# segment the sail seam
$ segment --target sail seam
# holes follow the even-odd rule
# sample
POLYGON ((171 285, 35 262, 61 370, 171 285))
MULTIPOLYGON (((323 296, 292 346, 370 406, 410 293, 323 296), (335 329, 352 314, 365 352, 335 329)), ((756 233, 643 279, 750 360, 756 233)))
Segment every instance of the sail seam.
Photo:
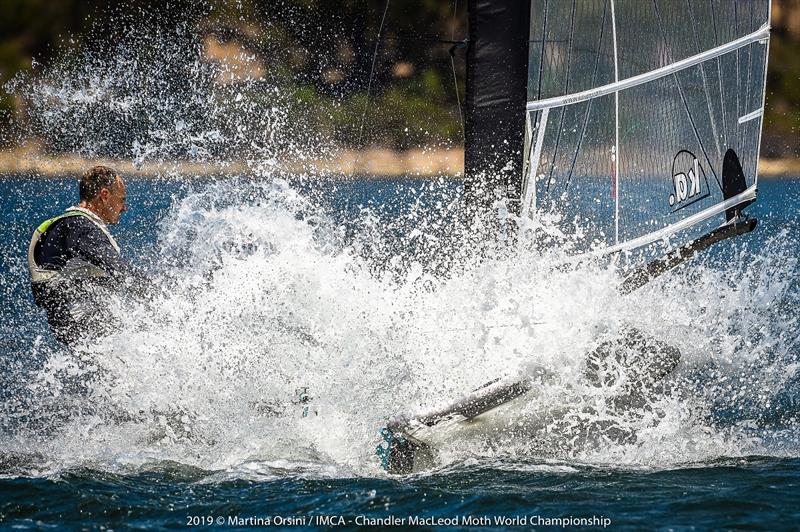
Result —
POLYGON ((745 108, 750 108, 751 83, 751 79, 753 67, 753 63, 752 59, 753 53, 753 49, 752 45, 747 47, 748 55, 748 61, 747 84, 747 88, 745 98, 745 108))
POLYGON ((547 108, 558 107, 577 103, 598 97, 614 93, 652 81, 689 68, 710 59, 718 57, 730 52, 736 51, 753 42, 760 41, 769 37, 770 25, 766 24, 754 32, 728 43, 657 69, 596 88, 572 94, 535 101, 529 101, 526 107, 527 111, 535 111, 547 108))
POLYGON ((544 59, 545 55, 547 38, 547 13, 548 9, 547 0, 544 0, 542 34, 542 45, 540 55, 538 78, 538 82, 537 99, 541 97, 542 87, 542 80, 544 69, 544 59))
MULTIPOLYGON (((736 53, 736 108, 735 112, 737 116, 741 114, 740 97, 742 80, 740 70, 740 48, 737 48, 736 53)), ((734 23, 738 33, 739 27, 738 0, 734 4, 734 23)), ((740 146, 740 128, 736 127, 735 132, 735 138, 736 146, 740 146)))
MULTIPOLYGON (((711 105, 710 90, 709 92, 707 77, 705 72, 704 63, 699 63, 700 71, 703 82, 703 85, 710 124, 713 132, 713 135, 718 156, 721 156, 722 152, 719 139, 719 135, 714 114, 711 105)), ((691 0, 686 0, 688 10, 692 21, 691 25, 696 45, 698 50, 701 50, 700 40, 695 23, 695 19, 691 4, 691 0)))

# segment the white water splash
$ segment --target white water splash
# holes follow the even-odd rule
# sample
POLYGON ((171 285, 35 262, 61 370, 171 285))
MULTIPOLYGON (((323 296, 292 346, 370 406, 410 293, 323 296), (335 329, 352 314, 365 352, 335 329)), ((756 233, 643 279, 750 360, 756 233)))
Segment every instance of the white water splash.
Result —
MULTIPOLYGON (((31 418, 0 443, 2 453, 39 456, 29 474, 46 474, 78 467, 119 470, 167 461, 218 471, 218 478, 260 478, 278 475, 345 476, 382 474, 373 451, 388 417, 448 401, 498 376, 539 366, 553 374, 525 411, 557 410, 538 429, 497 442, 491 434, 440 449, 443 468, 476 460, 536 458, 629 467, 666 467, 718 458, 753 455, 798 456, 796 405, 786 400, 797 396, 796 313, 796 267, 794 233, 780 232, 758 252, 741 247, 729 263, 695 262, 631 295, 618 295, 619 276, 613 267, 595 263, 563 267, 566 255, 560 250, 532 250, 481 258, 460 248, 458 229, 439 227, 439 213, 416 212, 392 225, 366 209, 355 220, 339 221, 270 173, 271 162, 282 149, 308 155, 309 146, 288 133, 298 125, 287 121, 287 99, 280 89, 249 82, 234 88, 209 81, 219 73, 200 59, 198 46, 183 48, 159 34, 138 39, 162 52, 149 62, 127 43, 110 60, 81 55, 45 73, 28 91, 38 130, 86 155, 103 154, 114 126, 127 133, 113 145, 135 161, 181 159, 222 161, 244 155, 263 181, 238 180, 217 182, 177 202, 158 228, 160 260, 152 265, 160 291, 151 302, 116 299, 110 303, 117 331, 79 349, 83 362, 62 351, 47 354, 46 365, 30 384, 38 411, 3 410, 31 418), (585 376, 585 355, 629 324, 681 350, 682 356, 669 396, 659 397, 630 413, 608 409, 609 390, 589 386, 585 376), (172 78, 158 78, 163 59, 177 61, 191 82, 176 94, 172 78), (612 427, 636 436, 619 442, 591 427, 612 427), (139 90, 146 76, 155 76, 151 92, 139 90), (69 374, 78 391, 64 386, 69 374), (302 402, 303 389, 313 399, 302 402)), ((315 151, 325 140, 312 138, 315 151)))
MULTIPOLYGON (((766 270, 796 271, 789 234, 780 234, 770 241, 769 252, 755 257, 744 251, 730 267, 697 262, 629 296, 619 296, 614 268, 589 265, 568 269, 554 268, 565 258, 556 252, 531 252, 466 264, 445 276, 433 276, 419 262, 402 271, 379 273, 343 239, 340 228, 279 179, 274 182, 219 182, 178 202, 160 228, 161 255, 186 257, 158 278, 163 292, 149 303, 121 301, 114 307, 119 330, 80 351, 103 370, 83 399, 92 407, 83 415, 73 415, 48 439, 16 448, 35 448, 61 467, 129 468, 166 460, 243 477, 289 474, 340 476, 381 474, 374 452, 378 429, 394 414, 415 411, 459 396, 494 377, 535 365, 554 373, 525 409, 530 412, 557 410, 538 429, 499 439, 490 434, 444 447, 438 456, 443 466, 471 459, 552 459, 630 467, 659 467, 755 454, 797 456, 796 423, 788 418, 775 425, 767 419, 779 396, 792 385, 795 354, 780 350, 791 342, 792 319, 772 308, 793 298, 790 277, 765 275, 766 270), (628 324, 681 349, 682 361, 671 381, 673 392, 629 412, 607 407, 612 390, 592 387, 584 376, 585 354, 628 324), (609 426, 635 434, 624 442, 606 435, 609 426), (711 414, 722 407, 735 410, 721 420, 711 414), (305 388, 313 400, 301 403, 297 391, 305 388)), ((40 375, 41 392, 50 394, 66 359, 54 357, 40 375)))

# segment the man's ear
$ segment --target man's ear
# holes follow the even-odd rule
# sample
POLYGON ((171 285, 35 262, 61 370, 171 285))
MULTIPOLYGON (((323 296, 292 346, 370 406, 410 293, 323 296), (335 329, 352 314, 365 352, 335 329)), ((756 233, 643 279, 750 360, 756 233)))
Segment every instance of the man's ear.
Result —
POLYGON ((99 195, 101 199, 105 200, 109 197, 110 193, 109 189, 107 188, 101 188, 100 192, 99 190, 99 195))

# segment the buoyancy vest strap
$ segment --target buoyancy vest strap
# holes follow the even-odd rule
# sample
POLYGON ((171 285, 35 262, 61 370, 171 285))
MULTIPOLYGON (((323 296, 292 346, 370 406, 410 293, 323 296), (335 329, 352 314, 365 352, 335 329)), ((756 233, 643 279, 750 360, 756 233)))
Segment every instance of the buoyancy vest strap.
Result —
POLYGON ((83 215, 95 224, 105 235, 112 246, 116 250, 118 254, 121 253, 119 245, 109 231, 105 223, 95 214, 90 210, 80 207, 68 207, 64 214, 72 215, 72 213, 78 213, 83 215))
POLYGON ((60 277, 101 277, 106 275, 102 269, 78 259, 72 259, 62 271, 56 270, 49 270, 41 268, 35 262, 35 249, 43 236, 55 222, 69 217, 82 216, 89 220, 104 233, 110 243, 119 254, 119 246, 102 221, 93 213, 87 209, 76 207, 71 207, 62 214, 40 224, 33 233, 28 252, 28 265, 32 282, 44 282, 53 280, 60 277), (71 267, 72 262, 82 262, 78 267, 71 267))
POLYGON ((79 216, 85 216, 84 212, 78 211, 68 211, 53 218, 47 220, 42 223, 37 227, 36 231, 43 235, 44 235, 53 223, 62 219, 70 217, 79 216))

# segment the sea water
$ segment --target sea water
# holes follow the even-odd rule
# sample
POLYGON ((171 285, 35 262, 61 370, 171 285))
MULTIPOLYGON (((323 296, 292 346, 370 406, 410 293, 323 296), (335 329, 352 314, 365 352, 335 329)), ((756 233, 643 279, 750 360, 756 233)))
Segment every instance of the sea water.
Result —
POLYGON ((426 246, 452 247, 446 216, 429 217, 459 199, 458 181, 372 180, 301 182, 277 180, 129 179, 129 210, 114 229, 127 257, 147 270, 160 288, 149 302, 121 298, 111 304, 114 332, 70 351, 53 340, 29 293, 25 257, 30 232, 41 221, 75 202, 75 180, 10 177, 0 181, 2 209, 0 453, 0 521, 6 526, 132 527, 371 526, 630 526, 646 528, 736 527, 793 528, 799 515, 800 445, 798 441, 797 216, 793 207, 800 194, 800 180, 764 180, 751 214, 761 221, 755 233, 729 241, 628 297, 617 294, 619 276, 613 264, 552 268, 557 257, 543 249, 452 264, 426 246), (563 412, 537 435, 497 446, 479 438, 443 449, 432 471, 394 478, 382 470, 375 452, 386 419, 456 397, 494 377, 533 363, 557 374, 530 408, 558 405, 563 412), (603 393, 586 386, 581 370, 586 352, 625 322, 680 348, 683 358, 673 377, 674 389, 634 416, 603 410, 603 393), (637 433, 633 440, 582 439, 580 427, 585 416, 595 416, 637 433))
MULTIPOLYGON (((125 256, 147 272, 156 287, 147 299, 118 295, 107 300, 108 333, 67 349, 55 341, 30 294, 26 266, 27 244, 36 225, 76 202, 76 180, 2 176, 0 190, 0 526, 29 528, 322 527, 448 526, 477 527, 797 528, 800 480, 797 239, 800 180, 761 180, 758 202, 747 210, 760 221, 755 232, 723 243, 628 296, 618 290, 627 266, 621 261, 573 262, 559 246, 536 245, 537 227, 495 247, 485 245, 461 215, 459 179, 393 180, 282 169, 281 161, 331 157, 333 138, 315 127, 315 112, 276 80, 234 76, 231 65, 209 63, 203 56, 203 37, 184 24, 170 29, 120 20, 111 50, 76 49, 3 87, 26 105, 28 121, 1 134, 24 144, 30 131, 56 151, 163 165, 149 178, 128 177, 130 210, 113 229, 125 256), (536 428, 453 440, 439 448, 431 470, 398 478, 384 472, 375 451, 387 421, 453 400, 497 377, 528 374, 544 370, 548 377, 521 407, 527 415, 550 412, 536 428), (586 377, 586 354, 632 327, 680 350, 681 360, 662 392, 631 408, 613 408, 616 388, 591 386, 586 377), (239 177, 198 177, 181 163, 207 164, 239 177)), ((240 64, 256 59, 240 53, 240 64)))

